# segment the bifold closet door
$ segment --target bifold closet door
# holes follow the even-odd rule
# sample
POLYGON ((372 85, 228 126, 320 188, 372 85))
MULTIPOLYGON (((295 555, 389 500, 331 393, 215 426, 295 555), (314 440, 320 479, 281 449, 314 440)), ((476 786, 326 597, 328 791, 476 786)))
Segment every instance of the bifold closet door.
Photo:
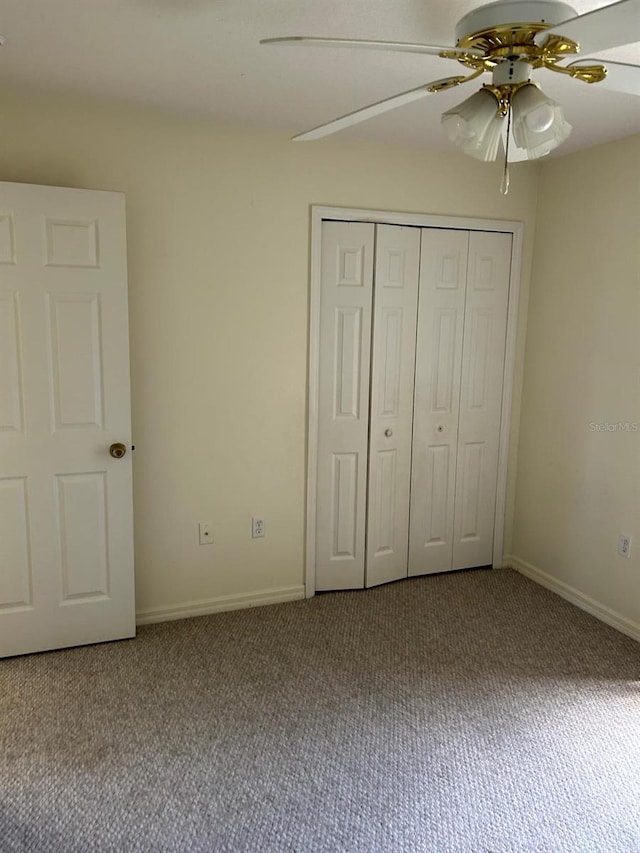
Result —
POLYGON ((344 222, 322 223, 318 446, 316 513, 316 590, 362 588, 407 576, 407 566, 416 317, 419 274, 420 230, 416 228, 344 222))
POLYGON ((416 356, 411 503, 408 575, 418 575, 451 569, 452 563, 459 410, 469 234, 466 230, 424 229, 422 233, 417 351, 416 356))
POLYGON ((470 236, 465 312, 457 460, 452 569, 460 569, 492 564, 498 461, 511 259, 511 234, 473 231, 470 236))
POLYGON ((373 295, 374 299, 371 380, 368 498, 365 583, 368 587, 406 577, 408 569, 408 545, 414 377, 420 250, 420 228, 377 225, 373 295))
POLYGON ((326 221, 322 225, 316 515, 316 590, 363 588, 404 577, 492 564, 511 249, 511 234, 326 221))
POLYGON ((511 235, 491 232, 440 231, 423 231, 422 245, 412 472, 409 575, 416 575, 492 564, 499 445, 511 255, 511 235))
POLYGON ((319 373, 316 531, 316 590, 330 590, 364 587, 369 413, 369 390, 375 225, 367 223, 325 221, 322 226, 320 331, 321 339, 319 373))

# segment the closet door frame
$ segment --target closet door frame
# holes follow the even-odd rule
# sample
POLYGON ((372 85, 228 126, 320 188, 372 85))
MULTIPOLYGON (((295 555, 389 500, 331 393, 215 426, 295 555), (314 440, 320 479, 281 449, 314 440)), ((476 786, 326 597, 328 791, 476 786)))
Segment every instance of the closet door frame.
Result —
POLYGON ((322 223, 327 220, 410 226, 422 228, 437 228, 508 233, 512 235, 512 247, 500 429, 493 553, 493 568, 502 568, 507 484, 507 473, 513 393, 524 227, 523 223, 516 221, 382 211, 312 205, 311 210, 309 363, 306 534, 306 562, 305 593, 307 598, 315 595, 316 556, 317 463, 319 371, 320 346, 321 254, 322 223))

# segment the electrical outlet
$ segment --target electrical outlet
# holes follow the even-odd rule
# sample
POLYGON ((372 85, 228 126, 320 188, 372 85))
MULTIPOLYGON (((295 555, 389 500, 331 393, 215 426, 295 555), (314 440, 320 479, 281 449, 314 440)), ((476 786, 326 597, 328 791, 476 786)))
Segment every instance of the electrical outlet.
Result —
POLYGON ((620 533, 618 540, 618 554, 628 559, 630 558, 631 537, 620 533))
POLYGON ((252 538, 261 538, 265 537, 265 522, 263 518, 254 516, 252 519, 252 538))
POLYGON ((199 541, 200 545, 213 544, 213 538, 211 532, 211 523, 201 522, 199 524, 199 541))

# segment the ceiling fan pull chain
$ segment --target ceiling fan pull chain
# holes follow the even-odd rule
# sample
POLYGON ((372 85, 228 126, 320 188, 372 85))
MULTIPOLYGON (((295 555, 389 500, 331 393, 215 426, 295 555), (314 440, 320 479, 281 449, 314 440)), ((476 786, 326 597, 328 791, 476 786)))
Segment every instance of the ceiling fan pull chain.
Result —
POLYGON ((508 195, 510 178, 509 177, 509 169, 508 160, 510 140, 511 114, 511 102, 509 101, 507 120, 507 130, 505 148, 505 154, 503 174, 500 188, 500 192, 504 195, 508 195))

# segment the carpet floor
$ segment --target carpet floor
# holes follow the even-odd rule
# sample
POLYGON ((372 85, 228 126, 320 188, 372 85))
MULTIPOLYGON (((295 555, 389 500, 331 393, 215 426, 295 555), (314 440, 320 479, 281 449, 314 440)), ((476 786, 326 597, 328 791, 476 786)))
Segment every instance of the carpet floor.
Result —
POLYGON ((128 853, 218 851, 225 853, 454 852, 638 853, 640 849, 640 646, 511 570, 465 572, 410 580, 366 591, 325 594, 309 600, 143 627, 135 640, 0 661, 0 850, 4 853, 128 853))

